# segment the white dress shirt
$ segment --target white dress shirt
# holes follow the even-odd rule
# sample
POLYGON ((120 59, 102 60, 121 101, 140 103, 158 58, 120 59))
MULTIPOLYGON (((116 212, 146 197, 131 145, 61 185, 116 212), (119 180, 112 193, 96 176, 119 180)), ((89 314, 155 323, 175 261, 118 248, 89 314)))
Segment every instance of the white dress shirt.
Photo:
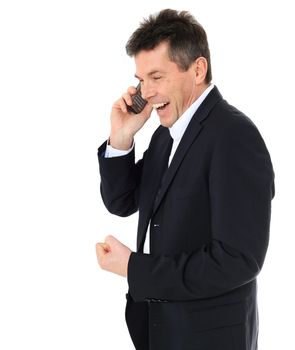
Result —
MULTIPOLYGON (((178 146, 184 134, 186 129, 190 122, 193 116, 201 104, 205 99, 210 92, 214 87, 212 83, 193 104, 182 114, 179 118, 169 129, 170 134, 173 140, 171 152, 169 158, 168 167, 172 160, 178 146)), ((105 157, 108 158, 122 156, 127 154, 133 150, 134 146, 134 142, 129 150, 118 150, 114 148, 108 144, 106 148, 105 157)), ((150 249, 149 242, 149 228, 148 228, 144 245, 144 253, 149 254, 150 249)))

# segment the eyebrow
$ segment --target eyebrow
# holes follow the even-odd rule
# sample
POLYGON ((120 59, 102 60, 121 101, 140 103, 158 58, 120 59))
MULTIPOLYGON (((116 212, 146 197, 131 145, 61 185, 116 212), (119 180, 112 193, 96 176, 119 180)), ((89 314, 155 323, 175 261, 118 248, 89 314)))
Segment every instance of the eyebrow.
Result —
MULTIPOLYGON (((148 76, 151 76, 157 73, 162 73, 158 70, 154 70, 150 72, 149 71, 148 76)), ((138 74, 135 74, 135 78, 139 79, 140 81, 140 77, 138 76, 136 75, 138 74)))

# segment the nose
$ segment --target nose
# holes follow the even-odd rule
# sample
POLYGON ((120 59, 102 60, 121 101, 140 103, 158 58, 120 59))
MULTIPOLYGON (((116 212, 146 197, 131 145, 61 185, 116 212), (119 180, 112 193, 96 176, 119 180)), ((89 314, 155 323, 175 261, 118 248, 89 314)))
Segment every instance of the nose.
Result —
POLYGON ((150 84, 149 83, 145 83, 141 85, 141 96, 146 100, 148 100, 155 96, 156 94, 155 88, 150 84))

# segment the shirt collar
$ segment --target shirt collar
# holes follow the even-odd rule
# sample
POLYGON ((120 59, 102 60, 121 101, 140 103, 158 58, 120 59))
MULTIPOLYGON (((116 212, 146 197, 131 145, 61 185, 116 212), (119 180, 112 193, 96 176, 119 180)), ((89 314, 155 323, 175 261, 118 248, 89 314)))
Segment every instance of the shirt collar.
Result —
POLYGON ((201 104, 205 99, 210 92, 214 87, 212 83, 202 94, 181 116, 169 129, 170 134, 174 141, 177 141, 181 139, 187 127, 193 116, 201 104))

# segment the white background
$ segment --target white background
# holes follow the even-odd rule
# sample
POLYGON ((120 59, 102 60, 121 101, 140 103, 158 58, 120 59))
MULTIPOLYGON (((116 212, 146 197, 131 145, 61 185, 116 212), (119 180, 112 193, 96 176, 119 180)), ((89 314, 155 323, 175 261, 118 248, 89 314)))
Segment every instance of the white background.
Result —
MULTIPOLYGON (((294 128, 294 17, 290 1, 185 1, 97 1, 83 0, 20 1, 8 0, 0 3, 0 230, 0 348, 4 350, 17 349, 44 350, 51 349, 117 349, 132 349, 124 318, 126 279, 99 270, 96 259, 95 243, 104 239, 107 234, 112 234, 134 249, 136 236, 136 215, 126 219, 117 218, 108 213, 102 203, 99 191, 99 173, 96 154, 97 147, 109 136, 109 112, 113 101, 131 84, 135 84, 133 60, 125 55, 125 43, 142 18, 165 7, 190 10, 207 31, 211 51, 214 82, 227 100, 244 112, 255 122, 262 134, 271 154, 276 174, 276 195, 273 205, 270 246, 264 267, 259 277, 260 350, 294 349, 294 255, 294 174, 294 128)), ((136 139, 138 158, 146 146, 152 132, 159 122, 154 115, 136 139)))

